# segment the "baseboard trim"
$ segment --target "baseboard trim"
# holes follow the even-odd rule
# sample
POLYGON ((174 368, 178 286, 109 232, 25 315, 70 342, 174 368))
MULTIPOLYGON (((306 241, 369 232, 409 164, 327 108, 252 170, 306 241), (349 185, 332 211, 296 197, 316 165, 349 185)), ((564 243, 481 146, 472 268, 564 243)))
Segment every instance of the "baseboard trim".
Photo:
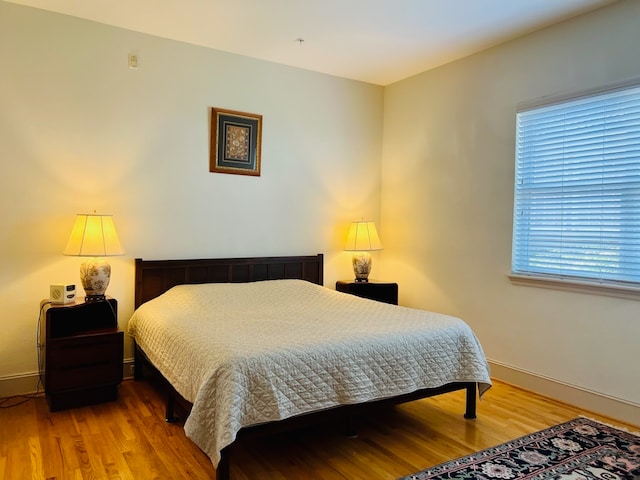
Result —
POLYGON ((513 385, 585 410, 586 415, 590 412, 606 416, 616 420, 640 427, 640 405, 628 401, 554 379, 489 359, 492 377, 496 379, 513 385))
POLYGON ((29 395, 37 392, 42 394, 43 386, 39 384, 39 376, 38 372, 28 372, 30 373, 0 377, 0 398, 5 398, 17 395, 29 395))
MULTIPOLYGON (((0 377, 0 398, 5 398, 17 395, 29 395, 37 392, 42 393, 43 389, 43 385, 38 385, 39 381, 39 372, 29 372, 23 374, 0 377), (40 387, 38 391, 38 386, 40 387)), ((134 358, 124 359, 123 366, 123 378, 133 378, 133 372, 134 358)))

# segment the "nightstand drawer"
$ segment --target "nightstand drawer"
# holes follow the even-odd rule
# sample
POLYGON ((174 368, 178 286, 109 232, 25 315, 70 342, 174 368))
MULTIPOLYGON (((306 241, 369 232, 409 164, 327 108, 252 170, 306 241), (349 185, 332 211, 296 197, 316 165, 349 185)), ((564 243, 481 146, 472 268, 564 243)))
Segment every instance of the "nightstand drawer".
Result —
POLYGON ((70 338, 51 340, 47 346, 47 363, 55 358, 55 368, 47 368, 45 372, 45 384, 48 391, 53 392, 69 389, 84 388, 100 385, 119 383, 122 379, 122 372, 123 332, 111 332, 102 334, 88 335, 81 338, 70 338))

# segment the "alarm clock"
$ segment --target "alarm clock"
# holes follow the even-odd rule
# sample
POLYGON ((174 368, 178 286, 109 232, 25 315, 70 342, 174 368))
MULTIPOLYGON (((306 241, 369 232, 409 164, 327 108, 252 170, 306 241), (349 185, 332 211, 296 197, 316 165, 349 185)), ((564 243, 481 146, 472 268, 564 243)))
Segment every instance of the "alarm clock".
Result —
POLYGON ((50 300, 52 304, 66 304, 75 303, 76 299, 76 288, 75 284, 51 284, 50 287, 50 300))

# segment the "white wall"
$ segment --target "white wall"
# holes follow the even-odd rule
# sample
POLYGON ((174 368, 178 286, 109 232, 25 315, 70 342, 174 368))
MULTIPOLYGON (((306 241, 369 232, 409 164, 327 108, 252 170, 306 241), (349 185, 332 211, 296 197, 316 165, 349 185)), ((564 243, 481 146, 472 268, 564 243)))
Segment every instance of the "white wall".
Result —
POLYGON ((487 354, 496 364, 583 391, 619 400, 632 407, 635 422, 640 424, 640 301, 511 285, 506 275, 510 272, 514 165, 515 113, 518 102, 567 91, 579 91, 640 75, 640 1, 626 1, 397 83, 385 89, 381 227, 384 232, 383 273, 399 282, 401 303, 463 317, 478 334, 487 354))
MULTIPOLYGON (((133 259, 185 258, 306 254, 325 253, 325 283, 332 286, 337 279, 351 277, 350 255, 341 250, 349 223, 362 217, 379 219, 383 88, 167 40, 0 1, 0 219, 0 300, 2 306, 0 344, 0 397, 10 394, 8 382, 36 372, 36 326, 40 299, 48 297, 50 283, 78 281, 80 259, 61 255, 77 213, 112 213, 127 255, 111 259, 113 274, 108 293, 119 300, 120 324, 124 329, 133 308, 133 259), (253 177, 209 173, 209 123, 211 106, 263 114, 262 176, 253 177), (126 57, 133 52, 139 56, 139 70, 129 70, 126 57)), ((132 355, 128 341, 125 356, 132 355)))

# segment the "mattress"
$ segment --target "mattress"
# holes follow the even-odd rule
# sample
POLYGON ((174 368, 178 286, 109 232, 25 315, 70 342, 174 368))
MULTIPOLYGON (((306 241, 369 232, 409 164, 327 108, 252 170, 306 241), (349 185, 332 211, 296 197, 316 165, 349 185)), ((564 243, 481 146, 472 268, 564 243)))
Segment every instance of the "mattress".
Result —
POLYGON ((477 382, 480 394, 491 386, 489 369, 480 343, 468 325, 458 318, 421 310, 385 304, 345 294, 301 280, 274 280, 248 283, 219 283, 177 286, 140 306, 129 321, 128 332, 160 372, 193 407, 184 427, 187 436, 203 450, 217 467, 222 449, 233 442, 241 428, 346 404, 354 404, 396 396, 425 388, 434 388, 453 382, 477 382))

